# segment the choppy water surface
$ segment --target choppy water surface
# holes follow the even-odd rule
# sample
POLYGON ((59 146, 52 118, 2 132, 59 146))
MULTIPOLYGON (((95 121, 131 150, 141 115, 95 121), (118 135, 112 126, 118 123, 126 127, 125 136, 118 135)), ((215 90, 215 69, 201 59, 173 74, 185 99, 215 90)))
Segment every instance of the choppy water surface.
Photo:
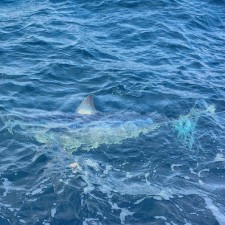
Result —
POLYGON ((1 111, 0 134, 0 224, 70 225, 81 224, 85 225, 100 224, 202 224, 208 225, 225 224, 225 144, 225 61, 225 2, 221 0, 191 1, 186 0, 178 1, 159 0, 155 1, 120 0, 110 1, 23 1, 0 1, 0 107, 1 111), (97 109, 103 113, 95 117, 79 117, 77 126, 75 110, 83 98, 89 94, 94 95, 97 109), (151 123, 157 127, 146 132, 137 132, 136 125, 151 123), (127 129, 135 133, 121 132, 126 137, 121 140, 113 128, 121 124, 121 130, 127 129), (102 129, 97 131, 100 136, 96 136, 96 124, 102 129), (110 140, 105 137, 110 131, 112 135, 110 140), (68 135, 68 128, 73 135, 68 135))

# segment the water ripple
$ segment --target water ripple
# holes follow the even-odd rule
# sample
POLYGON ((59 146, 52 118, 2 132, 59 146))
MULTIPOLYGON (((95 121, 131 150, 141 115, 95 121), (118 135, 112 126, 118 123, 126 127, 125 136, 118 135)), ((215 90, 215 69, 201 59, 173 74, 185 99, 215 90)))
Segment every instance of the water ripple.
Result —
POLYGON ((225 208, 222 196, 224 196, 224 154, 225 70, 225 24, 224 1, 212 0, 201 1, 173 0, 146 1, 128 0, 63 1, 47 0, 36 1, 26 0, 19 1, 5 0, 0 2, 1 13, 0 18, 0 87, 1 91, 0 102, 1 117, 0 124, 1 141, 0 154, 0 224, 151 224, 167 223, 174 224, 222 224, 225 208), (104 145, 92 152, 79 151, 72 155, 63 151, 62 146, 53 146, 43 145, 32 139, 12 132, 4 119, 5 115, 25 117, 31 115, 58 113, 74 113, 80 101, 89 94, 94 95, 96 107, 107 114, 114 113, 125 116, 128 111, 133 115, 147 115, 154 112, 159 114, 158 122, 177 120, 177 131, 166 124, 160 130, 134 140, 128 140, 120 145, 110 146, 104 145), (210 105, 216 105, 216 114, 200 116, 191 127, 187 120, 191 108, 198 106, 201 110, 206 109, 210 105), (80 167, 71 171, 70 164, 78 161, 80 167), (191 147, 186 147, 181 138, 191 140, 191 147), (176 131, 180 132, 180 140, 177 136, 176 131), (190 133, 183 133, 186 128, 190 133))

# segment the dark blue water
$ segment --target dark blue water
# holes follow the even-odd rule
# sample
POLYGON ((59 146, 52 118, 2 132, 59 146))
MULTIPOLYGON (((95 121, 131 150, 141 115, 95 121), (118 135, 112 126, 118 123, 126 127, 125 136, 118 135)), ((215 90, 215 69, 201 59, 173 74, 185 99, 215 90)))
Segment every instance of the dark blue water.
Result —
MULTIPOLYGON (((0 136, 0 225, 19 224, 51 225, 136 224, 186 224, 221 225, 225 224, 225 88, 225 4, 224 0, 188 1, 167 0, 145 1, 138 0, 88 1, 25 0, 17 1, 9 0, 0 2, 0 107, 1 111, 0 136), (103 144, 87 150, 81 146, 71 153, 65 150, 61 143, 47 144, 34 137, 40 124, 47 129, 54 124, 67 126, 81 100, 88 95, 94 95, 96 108, 108 116, 111 123, 115 113, 120 115, 120 122, 129 115, 129 119, 155 114, 159 115, 154 121, 165 124, 158 129, 136 138, 128 138, 120 143, 103 144), (60 119, 53 116, 43 121, 39 118, 50 114, 60 114, 60 119), (75 162, 79 164, 73 170, 68 166, 75 162), (19 120, 25 123, 29 116, 28 124, 18 126, 19 120), (21 136, 21 129, 27 134, 21 136), (18 132, 13 132, 14 126, 18 132)), ((63 137, 63 129, 53 131, 63 137)), ((85 136, 80 132, 81 139, 85 136)))

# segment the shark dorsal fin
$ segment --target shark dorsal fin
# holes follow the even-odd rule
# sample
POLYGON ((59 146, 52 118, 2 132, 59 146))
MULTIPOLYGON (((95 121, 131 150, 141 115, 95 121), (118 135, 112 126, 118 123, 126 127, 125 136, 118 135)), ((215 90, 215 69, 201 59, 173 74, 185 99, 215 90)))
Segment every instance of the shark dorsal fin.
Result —
POLYGON ((95 114, 97 112, 94 105, 93 96, 87 96, 81 103, 78 107, 76 111, 79 114, 86 115, 95 114))

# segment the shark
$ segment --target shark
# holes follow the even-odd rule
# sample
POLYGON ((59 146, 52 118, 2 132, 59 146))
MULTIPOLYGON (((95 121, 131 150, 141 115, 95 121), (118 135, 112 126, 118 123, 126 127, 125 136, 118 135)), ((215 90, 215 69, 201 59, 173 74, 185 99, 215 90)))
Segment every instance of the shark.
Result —
POLYGON ((143 135, 145 135, 158 129, 163 125, 168 124, 172 124, 173 128, 178 132, 178 136, 185 141, 193 142, 193 134, 198 118, 205 113, 213 113, 215 110, 214 106, 210 106, 204 110, 192 110, 189 114, 180 116, 178 119, 170 121, 165 121, 156 113, 145 115, 141 115, 137 113, 125 113, 121 112, 111 114, 99 112, 95 107, 93 96, 90 95, 83 99, 83 100, 77 108, 75 113, 71 115, 63 114, 35 115, 25 116, 21 114, 13 117, 7 116, 1 118, 5 125, 5 126, 11 134, 16 134, 33 139, 39 143, 53 146, 56 145, 69 152, 73 152, 80 149, 90 151, 88 150, 96 149, 104 145, 118 145, 129 139, 135 139, 143 135))

